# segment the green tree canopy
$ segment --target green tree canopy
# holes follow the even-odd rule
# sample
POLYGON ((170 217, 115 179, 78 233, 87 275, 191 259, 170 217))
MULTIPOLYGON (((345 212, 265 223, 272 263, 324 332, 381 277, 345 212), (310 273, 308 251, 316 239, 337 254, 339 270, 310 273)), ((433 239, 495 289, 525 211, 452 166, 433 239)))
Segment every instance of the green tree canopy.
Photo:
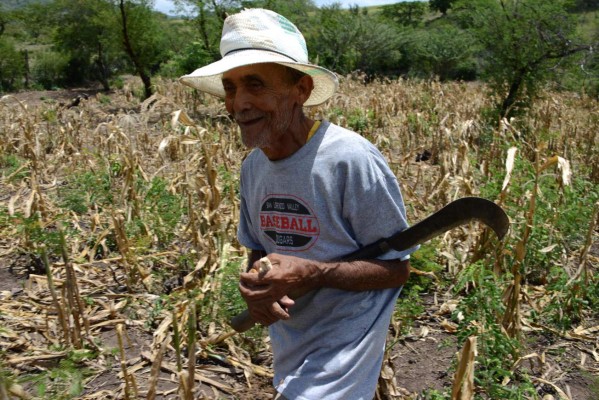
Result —
POLYGON ((453 79, 473 80, 478 75, 474 55, 476 44, 472 37, 466 32, 450 24, 438 24, 424 29, 417 29, 404 36, 403 49, 405 53, 404 58, 410 65, 410 75, 425 78, 436 77, 443 81, 453 79))
POLYGON ((444 15, 446 15, 448 11, 451 7, 455 0, 429 0, 429 6, 431 10, 438 11, 442 13, 444 15))
POLYGON ((24 63, 22 55, 17 51, 13 42, 8 38, 0 37, 0 93, 6 91, 10 91, 18 89, 22 86, 20 82, 24 72, 24 63))
POLYGON ((389 24, 360 12, 355 8, 352 13, 342 9, 338 3, 330 6, 322 7, 312 28, 307 38, 308 46, 313 58, 321 65, 339 73, 345 74, 356 70, 360 70, 369 74, 382 74, 386 72, 392 72, 401 56, 399 49, 399 37, 397 29, 389 24))
POLYGON ((54 42, 58 49, 69 56, 69 71, 70 83, 79 83, 91 79, 100 81, 105 90, 109 90, 109 80, 113 73, 123 70, 120 37, 116 28, 117 24, 112 4, 106 1, 90 0, 55 0, 54 5, 54 16, 56 27, 54 31, 54 42))
POLYGON ((156 13, 152 9, 152 0, 117 0, 119 26, 123 48, 134 67, 135 71, 142 81, 144 86, 145 97, 151 96, 152 90, 151 75, 158 71, 161 63, 167 61, 169 46, 169 40, 168 29, 162 25, 156 13))
POLYGON ((454 6, 454 12, 462 27, 468 29, 480 45, 482 50, 480 59, 483 63, 483 70, 496 93, 501 99, 498 107, 501 117, 510 115, 518 109, 523 110, 534 98, 541 84, 546 81, 549 69, 564 58, 581 51, 589 50, 591 46, 579 42, 576 35, 576 22, 573 15, 567 12, 571 2, 567 0, 458 0, 454 6))
POLYGON ((418 1, 411 1, 409 2, 402 2, 383 6, 381 14, 384 18, 403 26, 417 26, 421 24, 426 11, 426 3, 418 1))

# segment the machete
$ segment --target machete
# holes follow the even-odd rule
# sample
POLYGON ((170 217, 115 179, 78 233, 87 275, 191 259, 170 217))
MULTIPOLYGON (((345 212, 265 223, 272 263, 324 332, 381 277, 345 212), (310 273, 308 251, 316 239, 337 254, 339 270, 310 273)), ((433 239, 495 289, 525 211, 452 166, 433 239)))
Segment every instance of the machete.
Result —
MULTIPOLYGON (((500 240, 509 231, 509 218, 500 206, 491 201, 477 197, 465 197, 452 202, 423 220, 400 232, 388 238, 382 239, 374 243, 361 248, 354 252, 341 258, 340 261, 353 261, 363 259, 373 259, 391 250, 403 251, 423 243, 454 228, 474 220, 478 220, 492 229, 500 240)), ((254 326, 255 322, 251 317, 247 309, 231 319, 230 324, 237 332, 243 332, 254 326)))

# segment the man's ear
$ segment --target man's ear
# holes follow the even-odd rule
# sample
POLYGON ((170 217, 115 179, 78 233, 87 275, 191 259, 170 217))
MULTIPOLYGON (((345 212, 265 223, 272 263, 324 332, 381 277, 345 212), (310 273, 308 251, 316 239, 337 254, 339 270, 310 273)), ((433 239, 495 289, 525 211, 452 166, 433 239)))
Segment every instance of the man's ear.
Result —
POLYGON ((296 88, 298 92, 299 99, 302 106, 307 101, 311 94, 314 87, 313 80, 311 76, 306 74, 302 76, 300 80, 296 84, 296 88))

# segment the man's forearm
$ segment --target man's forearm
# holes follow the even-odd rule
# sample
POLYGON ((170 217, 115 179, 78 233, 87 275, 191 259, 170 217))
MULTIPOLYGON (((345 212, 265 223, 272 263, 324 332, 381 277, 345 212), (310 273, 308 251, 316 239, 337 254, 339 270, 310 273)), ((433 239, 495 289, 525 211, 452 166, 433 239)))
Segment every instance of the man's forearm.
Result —
POLYGON ((409 261, 391 260, 387 261, 381 260, 359 260, 361 261, 343 262, 334 262, 320 263, 307 267, 317 269, 317 275, 316 283, 317 287, 327 287, 351 291, 359 291, 383 289, 400 287, 407 282, 409 275, 409 261))
POLYGON ((274 267, 264 275, 247 273, 240 275, 240 290, 246 301, 260 301, 267 298, 275 302, 287 295, 295 299, 311 290, 326 287, 350 291, 374 290, 401 287, 409 278, 409 261, 391 260, 387 261, 379 260, 366 260, 346 262, 321 262, 273 253, 267 255, 274 267))

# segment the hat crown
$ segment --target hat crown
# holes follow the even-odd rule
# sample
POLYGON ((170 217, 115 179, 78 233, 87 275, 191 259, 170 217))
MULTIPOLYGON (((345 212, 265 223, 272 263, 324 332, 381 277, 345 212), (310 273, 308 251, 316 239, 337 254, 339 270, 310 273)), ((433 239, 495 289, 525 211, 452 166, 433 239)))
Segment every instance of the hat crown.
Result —
POLYGON ((253 49, 271 51, 285 56, 296 62, 308 63, 307 49, 304 37, 295 25, 286 18, 272 11, 263 9, 246 9, 237 14, 227 17, 224 23, 221 39, 220 50, 222 57, 238 51, 253 49))

